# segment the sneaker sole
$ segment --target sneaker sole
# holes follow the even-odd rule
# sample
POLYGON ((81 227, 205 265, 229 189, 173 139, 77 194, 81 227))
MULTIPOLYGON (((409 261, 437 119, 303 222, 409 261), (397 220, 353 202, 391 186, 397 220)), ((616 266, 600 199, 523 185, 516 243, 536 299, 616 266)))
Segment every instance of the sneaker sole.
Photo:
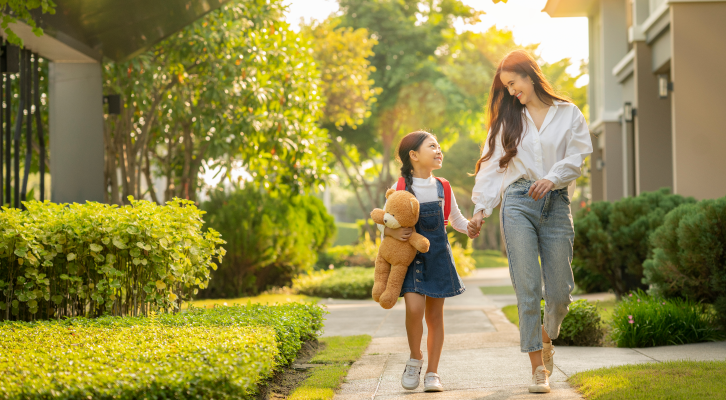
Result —
POLYGON ((532 393, 550 393, 550 387, 530 386, 529 388, 529 392, 532 393))
POLYGON ((401 383, 403 388, 407 390, 415 390, 420 384, 421 383, 414 385, 416 386, 407 387, 403 382, 401 383))
POLYGON ((443 388, 435 387, 424 388, 424 392, 443 392, 444 390, 443 388))

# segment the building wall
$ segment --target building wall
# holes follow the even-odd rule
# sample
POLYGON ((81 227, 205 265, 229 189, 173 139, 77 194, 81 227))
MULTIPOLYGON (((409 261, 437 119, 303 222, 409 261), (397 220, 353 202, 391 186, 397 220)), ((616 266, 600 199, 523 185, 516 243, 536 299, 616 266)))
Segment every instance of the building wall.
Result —
POLYGON ((658 76, 652 72, 652 50, 644 41, 638 41, 633 43, 635 51, 634 68, 634 78, 637 101, 636 105, 637 113, 635 120, 634 154, 635 166, 635 191, 636 195, 646 191, 654 191, 664 187, 673 187, 673 157, 671 135, 671 96, 665 99, 660 99, 658 95, 658 76))
POLYGON ((598 134, 604 165, 602 175, 604 200, 615 201, 624 197, 623 186, 624 163, 621 124, 617 122, 606 122, 601 125, 598 134))
POLYGON ((726 118, 726 54, 723 50, 726 37, 726 2, 672 3, 671 8, 671 28, 672 56, 671 71, 674 88, 672 95, 672 138, 674 158, 673 167, 674 189, 676 193, 701 199, 722 197, 726 195, 726 118))

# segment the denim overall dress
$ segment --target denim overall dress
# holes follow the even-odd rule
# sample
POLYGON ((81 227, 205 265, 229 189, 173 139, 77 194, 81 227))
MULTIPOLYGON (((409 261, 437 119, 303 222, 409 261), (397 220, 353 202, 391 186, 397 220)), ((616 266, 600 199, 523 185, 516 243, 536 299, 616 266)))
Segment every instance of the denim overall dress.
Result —
POLYGON ((423 253, 418 252, 408 269, 402 287, 400 296, 409 292, 413 292, 433 298, 443 298, 456 296, 464 292, 465 288, 456 270, 454 261, 447 235, 442 206, 444 199, 444 191, 443 184, 437 180, 437 192, 439 200, 420 204, 419 220, 415 226, 416 232, 427 238, 430 242, 429 252, 423 253))

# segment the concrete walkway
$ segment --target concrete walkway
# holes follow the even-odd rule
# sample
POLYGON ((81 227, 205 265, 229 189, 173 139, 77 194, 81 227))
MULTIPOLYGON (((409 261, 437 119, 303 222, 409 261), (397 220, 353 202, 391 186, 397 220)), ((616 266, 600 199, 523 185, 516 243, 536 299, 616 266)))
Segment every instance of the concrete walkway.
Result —
MULTIPOLYGON (((519 351, 519 330, 501 313, 501 307, 517 303, 514 295, 483 295, 479 286, 502 286, 511 285, 507 268, 478 269, 472 277, 465 279, 466 290, 464 294, 445 300, 445 320, 446 338, 438 372, 447 391, 440 393, 423 393, 423 383, 415 391, 407 391, 400 386, 400 378, 409 354, 404 323, 405 309, 402 300, 392 310, 385 310, 373 301, 356 301, 332 300, 324 301, 330 313, 327 317, 324 336, 369 334, 374 338, 362 358, 352 366, 344 383, 334 400, 383 399, 485 399, 490 400, 532 398, 526 389, 532 377, 528 357, 519 351)), ((552 391, 547 399, 582 399, 566 382, 567 377, 580 371, 608 366, 679 359, 705 360, 726 359, 726 342, 643 349, 596 348, 556 346, 555 367, 551 380, 552 391)), ((424 336, 421 344, 427 359, 424 336)), ((596 298, 608 297, 587 295, 596 298)))

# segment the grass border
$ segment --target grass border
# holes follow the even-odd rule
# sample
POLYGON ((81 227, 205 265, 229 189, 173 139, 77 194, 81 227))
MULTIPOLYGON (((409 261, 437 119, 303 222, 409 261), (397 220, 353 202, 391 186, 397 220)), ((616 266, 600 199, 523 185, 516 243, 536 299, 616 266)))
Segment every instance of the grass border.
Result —
POLYGON ((333 398, 336 390, 342 383, 352 363, 360 358, 372 339, 370 335, 360 335, 356 336, 337 336, 320 338, 320 342, 325 348, 310 360, 310 364, 319 364, 320 366, 314 368, 311 375, 296 388, 291 393, 287 400, 329 400, 333 398))

